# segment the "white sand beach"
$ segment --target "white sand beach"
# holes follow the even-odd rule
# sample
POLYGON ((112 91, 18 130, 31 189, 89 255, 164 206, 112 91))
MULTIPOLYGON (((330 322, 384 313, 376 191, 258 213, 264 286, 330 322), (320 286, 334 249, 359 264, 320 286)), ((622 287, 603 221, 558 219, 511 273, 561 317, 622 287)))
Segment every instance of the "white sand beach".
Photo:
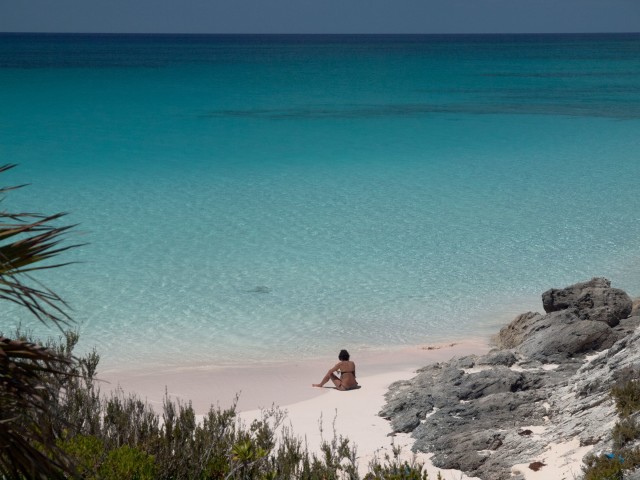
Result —
MULTIPOLYGON (((237 410, 242 411, 266 408, 276 405, 281 407, 316 398, 327 393, 327 389, 312 388, 311 384, 320 381, 328 369, 338 361, 336 350, 335 354, 328 353, 326 358, 267 364, 223 366, 209 365, 179 365, 149 370, 108 370, 100 372, 99 379, 103 381, 102 392, 108 392, 119 387, 126 392, 134 392, 153 406, 161 407, 165 392, 170 397, 184 402, 191 401, 197 414, 205 414, 211 405, 225 407, 231 406, 237 400, 237 410)), ((412 376, 416 369, 431 363, 447 360, 455 356, 461 356, 486 352, 489 348, 486 339, 478 339, 409 347, 392 350, 378 351, 371 350, 351 351, 351 359, 356 362, 358 379, 363 388, 362 399, 370 399, 384 394, 376 381, 372 383, 369 379, 384 375, 388 383, 412 376)))

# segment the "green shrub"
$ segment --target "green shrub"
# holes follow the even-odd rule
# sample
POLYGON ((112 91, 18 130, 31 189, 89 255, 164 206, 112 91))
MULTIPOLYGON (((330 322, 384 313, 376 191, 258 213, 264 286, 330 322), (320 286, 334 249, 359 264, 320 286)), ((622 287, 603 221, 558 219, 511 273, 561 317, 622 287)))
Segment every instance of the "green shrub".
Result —
POLYGON ((634 470, 640 467, 640 448, 637 447, 632 449, 628 448, 624 449, 621 453, 624 459, 623 466, 626 469, 630 470, 634 470))
POLYGON ((626 446, 640 437, 640 427, 634 417, 626 417, 617 422, 612 431, 613 447, 615 451, 621 450, 626 446))
MULTIPOLYGON (((384 463, 380 463, 380 460, 376 458, 369 464, 369 472, 365 475, 364 480, 428 480, 428 475, 423 464, 414 460, 410 462, 400 460, 401 449, 394 445, 392 449, 393 458, 389 454, 385 454, 384 463)), ((443 480, 439 472, 436 480, 443 480)))
POLYGON ((105 461, 99 469, 101 480, 153 480, 156 476, 156 471, 154 457, 134 448, 125 445, 110 452, 105 461))
MULTIPOLYGON (((366 474, 364 478, 366 480, 428 480, 428 474, 424 471, 420 465, 415 465, 405 461, 399 465, 377 465, 372 467, 371 471, 366 474)), ((441 478, 439 474, 438 478, 441 478)))
POLYGON ((59 441, 60 448, 68 454, 72 459, 77 468, 77 472, 81 478, 89 480, 94 480, 101 465, 106 455, 104 446, 101 440, 95 437, 79 435, 71 439, 63 441, 59 441))
POLYGON ((604 456, 596 456, 591 454, 585 457, 583 466, 584 480, 616 480, 623 479, 623 470, 631 470, 640 466, 640 449, 629 447, 640 440, 640 426, 637 421, 637 412, 640 412, 640 383, 637 379, 640 372, 637 368, 629 367, 618 372, 616 384, 611 389, 610 393, 615 403, 617 413, 621 417, 614 427, 611 433, 613 442, 613 452, 614 458, 608 458, 604 456))
POLYGON ((614 386, 611 391, 611 394, 614 399, 616 406, 616 410, 621 417, 629 416, 636 412, 640 411, 640 381, 633 379, 631 379, 623 383, 614 386))
POLYGON ((623 469, 622 464, 619 459, 615 458, 611 459, 602 455, 598 456, 591 454, 585 456, 583 469, 584 475, 583 480, 623 480, 623 469))

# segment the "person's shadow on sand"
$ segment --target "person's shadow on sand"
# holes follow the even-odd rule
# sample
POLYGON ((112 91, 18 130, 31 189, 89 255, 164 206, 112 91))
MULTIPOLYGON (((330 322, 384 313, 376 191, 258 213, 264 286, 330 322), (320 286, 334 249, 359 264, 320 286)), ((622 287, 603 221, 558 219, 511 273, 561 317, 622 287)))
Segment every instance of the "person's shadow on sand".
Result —
MULTIPOLYGON (((356 390, 362 388, 362 386, 361 385, 357 385, 347 390, 345 390, 338 388, 334 386, 326 386, 320 387, 318 388, 328 389, 332 389, 334 390, 348 392, 346 391, 356 390)), ((317 388, 319 387, 314 387, 317 388)))

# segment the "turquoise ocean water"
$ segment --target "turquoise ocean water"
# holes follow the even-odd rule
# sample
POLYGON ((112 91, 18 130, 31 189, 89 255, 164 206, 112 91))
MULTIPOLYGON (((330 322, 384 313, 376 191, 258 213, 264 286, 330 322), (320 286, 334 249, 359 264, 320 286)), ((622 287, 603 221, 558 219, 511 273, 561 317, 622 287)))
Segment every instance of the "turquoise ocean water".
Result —
MULTIPOLYGON (((334 355, 340 347, 358 351, 487 336, 520 311, 541 310, 539 296, 544 290, 603 275, 635 296, 640 293, 640 35, 550 36, 154 36, 0 35, 0 153, 2 162, 20 165, 2 178, 2 184, 31 183, 2 201, 5 208, 46 212, 69 211, 68 222, 80 223, 77 241, 90 243, 65 257, 81 262, 37 277, 70 301, 81 333, 81 348, 99 347, 103 369, 258 362, 334 355)), ((27 316, 5 305, 0 330, 11 331, 19 319, 32 326, 27 316)))

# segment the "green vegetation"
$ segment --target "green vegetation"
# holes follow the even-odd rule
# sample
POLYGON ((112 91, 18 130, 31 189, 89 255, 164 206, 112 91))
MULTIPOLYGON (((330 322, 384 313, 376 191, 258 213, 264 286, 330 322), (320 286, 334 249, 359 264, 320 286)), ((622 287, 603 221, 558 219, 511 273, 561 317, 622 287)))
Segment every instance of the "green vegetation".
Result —
MULTIPOLYGON (((72 354, 79 338, 77 333, 62 330, 74 323, 67 314, 65 302, 56 294, 32 279, 31 274, 42 269, 62 266, 46 261, 77 245, 61 246, 71 226, 54 226, 64 214, 50 216, 26 213, 11 213, 2 211, 0 217, 0 298, 21 306, 39 321, 60 328, 61 336, 42 345, 20 330, 10 338, 0 331, 0 479, 56 479, 79 478, 94 480, 199 479, 239 480, 244 479, 296 479, 307 480, 358 479, 356 448, 348 440, 334 433, 331 440, 322 442, 319 453, 311 453, 305 442, 284 426, 285 415, 277 408, 264 411, 261 419, 246 425, 237 418, 235 407, 224 409, 214 407, 198 422, 192 406, 166 398, 160 415, 134 395, 125 395, 121 390, 108 396, 101 395, 96 376, 100 356, 94 351, 80 359, 72 354)), ((393 456, 372 462, 365 478, 369 480, 429 480, 420 463, 400 462, 398 449, 393 456)), ((1 196, 13 188, 0 188, 1 196)), ((0 173, 14 166, 0 167, 0 173)))
POLYGON ((623 475, 620 459, 610 459, 604 456, 597 456, 589 454, 584 460, 585 465, 583 466, 584 480, 623 480, 623 475))
MULTIPOLYGON (((310 452, 305 442, 285 426, 286 415, 278 408, 264 410, 260 419, 247 424, 239 420, 234 406, 226 409, 212 406, 199 422, 190 403, 182 403, 166 397, 161 413, 155 413, 149 405, 133 395, 125 395, 121 390, 108 396, 101 395, 94 377, 99 356, 94 352, 75 362, 61 363, 62 379, 56 385, 57 391, 51 393, 48 411, 39 417, 39 423, 46 426, 57 439, 56 446, 65 455, 73 469, 59 471, 57 475, 67 478, 75 476, 91 480, 134 479, 310 479, 359 479, 356 448, 348 439, 333 433, 331 440, 323 441, 317 454, 310 452)), ((429 480, 421 463, 400 462, 400 450, 395 448, 393 455, 370 463, 366 480, 429 480)), ((46 348, 73 359, 73 349, 78 339, 77 334, 68 334, 55 342, 49 342, 46 348)), ((33 478, 23 474, 8 478, 33 478)))
POLYGON ((623 418, 628 417, 640 411, 640 383, 637 381, 640 380, 640 369, 628 368, 620 373, 620 379, 612 389, 611 394, 615 401, 617 413, 623 418))
MULTIPOLYGON (((394 446, 393 451, 393 458, 386 453, 383 464, 378 460, 374 460, 369 466, 369 472, 365 475, 364 480, 428 480, 428 474, 422 470, 422 465, 415 462, 400 461, 400 457, 401 449, 394 446)), ((436 480, 443 480, 439 471, 436 480)))
POLYGON ((612 388, 610 393, 615 402, 617 414, 621 417, 612 430, 613 451, 609 456, 603 455, 598 456, 591 454, 585 457, 583 466, 584 480, 622 480, 625 470, 632 470, 640 467, 640 426, 637 421, 640 414, 640 368, 627 368, 618 374, 618 380, 612 388))

